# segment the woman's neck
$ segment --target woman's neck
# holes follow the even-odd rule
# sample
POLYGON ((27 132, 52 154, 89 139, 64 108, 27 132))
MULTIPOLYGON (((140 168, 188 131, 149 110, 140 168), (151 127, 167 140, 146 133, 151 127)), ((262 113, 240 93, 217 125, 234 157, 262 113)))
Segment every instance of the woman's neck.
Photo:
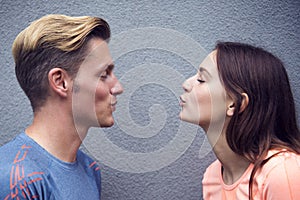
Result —
POLYGON ((216 156, 221 163, 222 165, 222 175, 224 183, 230 185, 234 183, 242 176, 249 166, 250 162, 249 160, 248 160, 244 157, 232 151, 227 142, 224 131, 223 133, 221 133, 213 146, 213 150, 216 156))

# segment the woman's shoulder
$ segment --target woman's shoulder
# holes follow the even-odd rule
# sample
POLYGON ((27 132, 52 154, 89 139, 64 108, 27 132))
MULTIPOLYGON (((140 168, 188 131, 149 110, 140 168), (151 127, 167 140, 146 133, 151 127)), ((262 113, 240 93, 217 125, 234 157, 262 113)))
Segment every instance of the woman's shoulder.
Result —
POLYGON ((204 176, 204 180, 215 178, 217 178, 218 179, 221 173, 221 170, 222 166, 219 160, 216 160, 208 166, 205 171, 204 176))
POLYGON ((222 165, 221 164, 219 160, 218 159, 213 162, 207 167, 206 172, 209 171, 213 171, 213 172, 221 170, 222 165))
POLYGON ((220 188, 218 187, 222 184, 221 181, 221 164, 219 160, 216 160, 207 167, 203 176, 202 183, 204 192, 215 191, 215 190, 216 185, 219 191, 220 188), (208 186, 210 187, 207 187, 208 186))
POLYGON ((285 198, 287 199, 300 199, 300 190, 299 192, 300 184, 300 155, 289 151, 284 150, 282 151, 277 151, 273 150, 268 153, 268 158, 270 158, 266 164, 262 168, 262 169, 258 171, 256 176, 256 180, 259 186, 262 190, 265 196, 271 197, 272 196, 290 196, 291 198, 285 198), (293 197, 298 197, 294 198, 293 197))
POLYGON ((266 173, 270 171, 282 168, 289 167, 298 168, 299 170, 300 164, 300 154, 297 154, 293 152, 283 149, 281 150, 270 150, 268 153, 267 158, 269 159, 263 167, 263 171, 266 173))
POLYGON ((257 173, 257 179, 264 183, 265 184, 275 181, 279 183, 284 183, 282 182, 289 181, 293 176, 295 177, 299 177, 299 182, 300 180, 300 155, 289 151, 283 150, 270 150, 267 157, 269 159, 257 173))

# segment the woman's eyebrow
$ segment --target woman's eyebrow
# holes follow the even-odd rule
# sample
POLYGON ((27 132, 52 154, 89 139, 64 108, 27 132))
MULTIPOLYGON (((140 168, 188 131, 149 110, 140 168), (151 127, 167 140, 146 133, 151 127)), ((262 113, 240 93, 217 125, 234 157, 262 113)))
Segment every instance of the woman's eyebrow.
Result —
POLYGON ((212 76, 207 69, 206 69, 202 67, 200 67, 199 70, 199 72, 204 72, 211 77, 212 76))

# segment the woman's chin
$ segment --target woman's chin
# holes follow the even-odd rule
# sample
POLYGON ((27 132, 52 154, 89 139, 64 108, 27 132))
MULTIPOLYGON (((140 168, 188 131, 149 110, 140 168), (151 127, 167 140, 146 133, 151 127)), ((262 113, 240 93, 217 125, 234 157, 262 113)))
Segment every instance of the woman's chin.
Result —
POLYGON ((179 115, 180 120, 185 122, 197 125, 199 125, 199 121, 198 120, 194 120, 188 117, 187 117, 181 112, 179 115))

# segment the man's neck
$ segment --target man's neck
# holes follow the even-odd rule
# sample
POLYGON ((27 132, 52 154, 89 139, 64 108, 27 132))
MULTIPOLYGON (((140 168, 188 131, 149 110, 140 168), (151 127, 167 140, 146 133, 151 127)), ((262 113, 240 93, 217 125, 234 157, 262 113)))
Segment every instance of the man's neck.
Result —
POLYGON ((86 135, 88 129, 77 130, 72 119, 68 116, 64 116, 64 112, 57 113, 53 113, 52 111, 47 112, 46 113, 44 109, 42 112, 35 113, 33 122, 25 131, 25 133, 56 158, 66 162, 74 162, 76 159, 77 152, 81 144, 83 139, 86 135))

